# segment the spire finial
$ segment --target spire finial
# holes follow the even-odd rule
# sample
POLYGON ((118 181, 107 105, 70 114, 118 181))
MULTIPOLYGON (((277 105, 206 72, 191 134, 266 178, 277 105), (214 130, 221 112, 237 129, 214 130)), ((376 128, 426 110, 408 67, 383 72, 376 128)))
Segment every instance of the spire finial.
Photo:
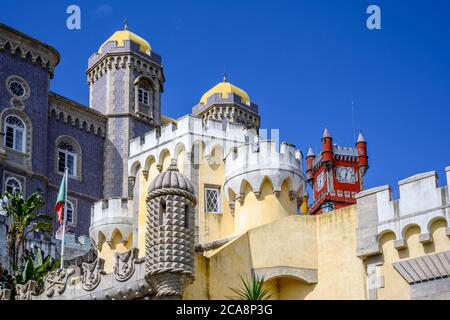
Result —
POLYGON ((361 131, 360 131, 358 136, 357 143, 361 142, 365 142, 365 139, 361 131))
POLYGON ((330 133, 328 129, 329 128, 325 128, 323 135, 322 139, 323 138, 331 137, 330 133))
POLYGON ((227 74, 228 73, 224 72, 223 77, 223 82, 228 82, 227 79, 227 74))
POLYGON ((179 171, 177 165, 177 160, 175 159, 171 159, 171 162, 169 168, 168 167, 167 171, 179 171))
POLYGON ((129 19, 125 18, 124 25, 124 30, 128 30, 128 20, 129 19))

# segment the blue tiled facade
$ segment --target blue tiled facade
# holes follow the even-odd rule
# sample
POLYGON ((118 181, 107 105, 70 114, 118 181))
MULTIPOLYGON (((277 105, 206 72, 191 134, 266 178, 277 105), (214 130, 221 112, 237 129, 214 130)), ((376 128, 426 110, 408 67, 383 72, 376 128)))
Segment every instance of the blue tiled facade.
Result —
MULTIPOLYGON (((97 51, 88 60, 87 76, 90 94, 89 107, 49 91, 51 78, 60 58, 57 50, 40 41, 0 23, 0 193, 6 192, 6 181, 13 179, 20 183, 22 193, 28 196, 37 190, 42 192, 46 204, 40 211, 53 216, 55 232, 59 227, 54 208, 63 174, 58 170, 58 145, 62 141, 72 144, 76 157, 75 177, 69 177, 68 199, 74 206, 74 220, 68 225, 75 238, 89 235, 91 208, 96 201, 111 198, 129 198, 130 192, 127 165, 129 153, 129 141, 161 126, 160 96, 163 89, 164 78, 160 56, 153 51, 145 53, 140 51, 139 45, 130 40, 125 40, 123 46, 119 46, 113 40, 104 44, 100 55, 97 51), (21 119, 26 128, 24 149, 20 151, 5 146, 5 120, 10 114, 21 119), (149 86, 149 105, 138 101, 137 91, 142 82, 149 86), (11 79, 22 84, 25 95, 15 94, 11 88, 11 79)), ((43 240, 55 249, 54 234, 43 240)), ((42 239, 42 235, 34 235, 30 242, 38 238, 42 239)), ((4 253, 0 247, 0 255, 4 253)), ((6 225, 0 220, 0 225, 6 225)))
MULTIPOLYGON (((75 138, 80 145, 82 152, 82 166, 81 181, 75 179, 69 178, 69 190, 79 193, 79 195, 69 194, 69 197, 76 199, 77 203, 77 220, 75 225, 71 227, 75 231, 76 235, 87 235, 90 222, 90 208, 93 204, 93 198, 98 200, 102 198, 103 162, 103 150, 104 138, 100 135, 96 135, 71 124, 65 123, 63 119, 58 120, 54 117, 50 117, 48 129, 48 149, 47 158, 49 183, 59 187, 62 178, 62 174, 58 174, 55 168, 57 153, 55 142, 58 137, 62 135, 66 135, 75 138)), ((56 200, 58 190, 54 188, 50 188, 49 195, 54 197, 48 199, 48 204, 47 208, 48 212, 52 212, 54 204, 56 200)))
MULTIPOLYGON (((8 41, 0 51, 0 100, 1 146, 6 153, 6 159, 0 160, 0 190, 3 195, 5 191, 5 182, 8 177, 13 176, 21 182, 23 191, 27 196, 38 190, 42 191, 46 205, 40 210, 55 218, 55 212, 54 208, 62 175, 57 172, 57 139, 62 136, 68 136, 79 144, 82 153, 76 155, 80 157, 81 173, 75 180, 70 177, 68 197, 75 207, 74 222, 70 227, 76 237, 89 234, 91 206, 103 197, 103 152, 105 140, 106 117, 100 113, 65 98, 49 92, 51 74, 48 69, 42 65, 42 61, 33 62, 31 54, 23 56, 21 51, 12 52, 12 46, 8 41), (6 147, 4 136, 5 132, 4 123, 6 117, 11 114, 16 115, 26 123, 26 130, 31 133, 31 141, 27 142, 26 155, 6 147), (26 84, 30 96, 23 101, 23 106, 15 106, 11 101, 14 97, 8 88, 8 80, 11 76, 22 79, 26 84), (28 165, 23 165, 22 158, 31 160, 28 165), (56 107, 59 112, 51 112, 52 107, 56 107), (87 126, 95 123, 92 130, 87 126)), ((0 39, 9 35, 4 29, 0 29, 0 39)), ((24 42, 24 46, 29 45, 19 34, 18 38, 24 42)), ((58 229, 56 220, 53 228, 58 229)), ((35 49, 40 50, 38 42, 35 49)))

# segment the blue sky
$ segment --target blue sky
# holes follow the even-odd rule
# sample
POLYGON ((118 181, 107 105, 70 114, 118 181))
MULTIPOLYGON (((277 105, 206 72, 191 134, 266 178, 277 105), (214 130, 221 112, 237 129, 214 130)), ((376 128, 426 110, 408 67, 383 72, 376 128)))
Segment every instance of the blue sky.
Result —
POLYGON ((0 2, 0 21, 50 44, 60 51, 62 58, 50 87, 53 91, 83 103, 88 104, 88 92, 85 73, 88 57, 115 31, 122 28, 125 17, 129 20, 130 30, 147 39, 155 51, 162 55, 165 68, 166 84, 163 100, 163 113, 176 118, 189 113, 205 91, 221 80, 223 72, 227 72, 229 81, 247 91, 253 101, 259 104, 263 128, 280 128, 281 140, 295 144, 305 154, 310 143, 318 153, 323 127, 328 127, 336 143, 347 146, 353 145, 351 101, 355 101, 356 129, 362 130, 368 142, 370 168, 366 176, 366 188, 390 183, 396 189, 397 180, 425 171, 438 170, 441 185, 445 184, 444 167, 450 165, 449 125, 450 109, 450 4, 449 0, 417 1, 364 1, 354 0, 252 1, 234 0, 222 1, 188 0, 172 1, 42 1, 0 2), (372 4, 380 5, 382 15, 382 30, 367 30, 366 25, 366 8, 372 4), (81 30, 67 30, 66 25, 66 7, 71 4, 79 5, 82 13, 81 30))

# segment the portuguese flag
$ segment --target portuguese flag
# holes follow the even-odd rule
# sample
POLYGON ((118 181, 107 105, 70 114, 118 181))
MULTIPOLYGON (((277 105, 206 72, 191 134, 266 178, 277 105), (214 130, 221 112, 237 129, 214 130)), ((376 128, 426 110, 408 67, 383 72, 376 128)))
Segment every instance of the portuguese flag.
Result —
POLYGON ((55 210, 57 214, 59 223, 62 224, 64 219, 64 208, 66 203, 67 187, 67 181, 66 176, 67 172, 63 175, 63 179, 61 183, 55 207, 55 210))

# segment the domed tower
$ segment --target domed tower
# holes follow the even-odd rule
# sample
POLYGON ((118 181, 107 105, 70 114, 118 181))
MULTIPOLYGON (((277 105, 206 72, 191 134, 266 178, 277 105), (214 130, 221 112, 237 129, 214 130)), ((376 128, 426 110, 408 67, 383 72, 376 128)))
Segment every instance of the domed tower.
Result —
POLYGON ((159 174, 149 186, 147 198, 146 266, 146 279, 152 287, 157 297, 165 299, 181 299, 185 287, 194 280, 194 246, 195 242, 194 233, 194 211, 197 201, 193 185, 189 179, 178 171, 175 161, 173 161, 166 172, 159 174))
POLYGON ((211 119, 218 120, 227 119, 229 122, 241 124, 248 128, 259 129, 260 123, 260 119, 258 107, 255 103, 251 102, 249 95, 243 90, 228 82, 226 75, 224 75, 223 81, 219 83, 205 93, 201 98, 199 104, 193 108, 193 115, 201 117, 205 120, 211 119))
POLYGON ((106 115, 108 119, 104 156, 104 173, 103 198, 127 198, 131 196, 129 191, 132 183, 128 178, 127 164, 129 153, 129 141, 150 131, 161 126, 161 95, 163 91, 164 79, 163 69, 160 56, 155 52, 147 41, 129 30, 127 23, 124 29, 116 32, 100 46, 97 52, 90 57, 88 63, 87 77, 90 90, 90 107, 106 115))

